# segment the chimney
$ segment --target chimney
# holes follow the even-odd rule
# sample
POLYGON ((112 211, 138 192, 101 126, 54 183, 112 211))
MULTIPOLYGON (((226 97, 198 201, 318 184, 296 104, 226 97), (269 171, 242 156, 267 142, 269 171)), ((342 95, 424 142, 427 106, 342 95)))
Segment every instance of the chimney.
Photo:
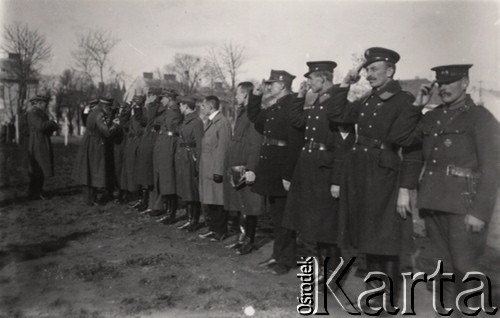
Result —
POLYGON ((151 79, 152 81, 153 77, 153 73, 151 72, 143 72, 143 78, 146 79, 151 79))

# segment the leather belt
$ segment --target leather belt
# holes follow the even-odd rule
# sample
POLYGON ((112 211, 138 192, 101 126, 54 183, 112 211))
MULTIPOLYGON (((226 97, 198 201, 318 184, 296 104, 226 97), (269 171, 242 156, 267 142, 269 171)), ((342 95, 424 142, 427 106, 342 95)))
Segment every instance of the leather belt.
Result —
POLYGON ((181 143, 180 142, 179 147, 184 148, 192 148, 196 147, 196 143, 192 142, 190 143, 181 143))
POLYGON ((333 147, 327 145, 322 143, 315 142, 310 140, 306 142, 303 148, 304 150, 308 150, 327 151, 331 152, 333 151, 333 147))
POLYGON ((262 143, 263 146, 276 146, 283 147, 287 146, 287 142, 282 140, 274 139, 264 136, 262 143))
POLYGON ((160 135, 174 136, 174 133, 170 131, 156 130, 152 129, 151 131, 154 133, 156 133, 160 135))
POLYGON ((446 166, 442 165, 431 164, 427 164, 425 168, 426 171, 430 171, 443 172, 448 176, 453 176, 465 178, 478 178, 480 175, 480 173, 475 172, 470 168, 465 168, 456 166, 451 164, 446 166))
POLYGON ((389 144, 381 140, 367 137, 362 135, 358 135, 357 137, 356 144, 365 146, 378 149, 385 150, 394 150, 391 144, 389 144))

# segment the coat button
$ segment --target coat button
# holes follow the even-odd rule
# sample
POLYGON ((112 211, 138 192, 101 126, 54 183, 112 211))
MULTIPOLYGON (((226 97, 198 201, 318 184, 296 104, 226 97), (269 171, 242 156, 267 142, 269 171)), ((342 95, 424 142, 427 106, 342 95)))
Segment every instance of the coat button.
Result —
POLYGON ((308 115, 308 119, 312 118, 310 117, 312 116, 308 115))
POLYGON ((320 110, 324 109, 323 108, 323 106, 320 106, 320 110))
POLYGON ((438 125, 442 123, 441 122, 440 120, 436 120, 438 121, 436 122, 438 125))
POLYGON ((359 114, 362 116, 364 116, 364 113, 359 114))
POLYGON ((365 106, 368 106, 369 104, 370 103, 365 103, 365 106))
POLYGON ((313 127, 312 130, 315 131, 316 129, 316 127, 313 127))
POLYGON ((352 150, 356 150, 356 147, 353 147, 352 150))
POLYGON ((438 147, 435 147, 434 150, 437 151, 438 149, 438 147))
POLYGON ((308 150, 309 153, 313 152, 311 151, 313 150, 308 150))
POLYGON ((433 172, 431 171, 430 170, 429 175, 433 175, 433 172))
POLYGON ((307 125, 306 127, 307 131, 309 128, 307 125))
POLYGON ((319 116, 316 116, 316 119, 319 119, 319 116))
POLYGON ((377 114, 378 113, 374 113, 373 116, 376 116, 377 114))
POLYGON ((314 138, 310 138, 310 141, 314 141, 314 138))
POLYGON ((432 160, 433 164, 434 163, 438 162, 436 160, 432 160))
POLYGON ((433 135, 436 137, 439 135, 436 133, 433 135))
POLYGON ((370 128, 372 128, 372 125, 367 126, 370 128))

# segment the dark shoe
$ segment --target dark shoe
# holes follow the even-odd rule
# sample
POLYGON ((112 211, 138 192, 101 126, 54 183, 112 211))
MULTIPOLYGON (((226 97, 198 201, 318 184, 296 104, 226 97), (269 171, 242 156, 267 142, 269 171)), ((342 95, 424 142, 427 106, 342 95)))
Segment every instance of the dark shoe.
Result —
POLYGON ((167 214, 167 215, 160 217, 157 221, 157 222, 162 223, 166 225, 171 225, 175 223, 176 221, 175 216, 171 215, 172 214, 167 214))
POLYGON ((138 211, 140 212, 138 213, 148 215, 153 212, 153 210, 148 208, 146 209, 138 211))
POLYGON ((236 238, 235 242, 232 243, 225 246, 226 248, 233 249, 239 249, 245 243, 247 239, 245 234, 243 233, 239 233, 239 234, 236 238))
POLYGON ((186 230, 190 227, 191 223, 190 221, 185 222, 187 223, 182 224, 182 225, 177 227, 178 230, 186 230))
POLYGON ((152 217, 156 217, 161 216, 165 214, 165 211, 163 210, 153 210, 147 213, 147 214, 152 217))
POLYGON ((210 231, 207 232, 202 234, 199 234, 199 237, 203 239, 211 238, 212 237, 216 235, 217 233, 213 231, 208 230, 210 231))
POLYGON ((268 267, 269 273, 273 274, 274 275, 283 275, 289 272, 290 270, 290 268, 284 265, 277 263, 273 265, 271 265, 268 267))
POLYGON ((261 267, 268 267, 272 265, 277 264, 277 260, 271 257, 271 258, 268 259, 264 261, 258 263, 258 266, 261 267))
POLYGON ((225 233, 217 233, 209 239, 211 240, 209 241, 214 242, 220 242, 224 241, 227 237, 227 234, 225 233))
POLYGON ((187 232, 194 232, 198 230, 199 228, 199 223, 194 221, 193 222, 192 221, 187 229, 187 232))
POLYGON ((245 242, 238 250, 237 248, 236 254, 241 255, 245 255, 250 253, 254 250, 256 249, 254 244, 250 242, 245 242))

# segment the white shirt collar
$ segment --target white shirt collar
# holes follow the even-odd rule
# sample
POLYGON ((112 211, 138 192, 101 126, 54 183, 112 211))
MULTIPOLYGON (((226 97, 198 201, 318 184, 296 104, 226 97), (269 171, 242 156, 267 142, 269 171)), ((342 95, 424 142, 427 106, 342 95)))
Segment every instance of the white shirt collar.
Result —
POLYGON ((212 114, 211 113, 208 117, 209 120, 213 120, 215 117, 220 111, 221 110, 217 110, 216 112, 215 110, 212 114))

